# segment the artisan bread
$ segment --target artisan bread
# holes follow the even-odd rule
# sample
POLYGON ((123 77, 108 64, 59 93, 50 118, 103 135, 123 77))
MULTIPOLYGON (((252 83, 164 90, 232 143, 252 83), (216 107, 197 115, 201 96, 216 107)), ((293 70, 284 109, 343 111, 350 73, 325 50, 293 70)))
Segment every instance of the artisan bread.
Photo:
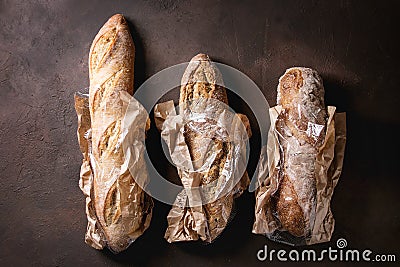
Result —
POLYGON ((107 21, 96 36, 90 49, 89 62, 90 87, 89 94, 89 104, 92 132, 92 154, 91 163, 93 171, 94 208, 103 237, 110 249, 115 252, 119 252, 123 250, 143 232, 143 223, 151 214, 151 205, 147 195, 139 186, 131 175, 128 168, 122 166, 125 161, 124 153, 120 142, 121 126, 125 111, 119 94, 127 92, 133 94, 134 56, 135 48, 127 23, 122 15, 116 14, 107 21))
POLYGON ((281 224, 282 228, 294 236, 307 238, 310 234, 314 223, 316 203, 316 171, 315 164, 318 151, 325 137, 327 118, 327 113, 324 101, 324 89, 321 77, 313 69, 298 67, 288 69, 279 80, 277 103, 282 106, 282 111, 277 118, 276 125, 280 147, 281 161, 279 173, 279 186, 272 198, 274 213, 281 224))
MULTIPOLYGON (((224 109, 218 105, 228 105, 226 89, 223 87, 223 83, 221 75, 219 71, 206 54, 199 54, 192 58, 186 71, 182 79, 182 85, 180 91, 180 99, 179 103, 181 108, 198 112, 212 111, 216 113, 220 112, 224 109), (195 100, 203 98, 208 98, 218 100, 207 102, 199 102, 195 100), (203 107, 201 104, 208 105, 203 107), (210 108, 210 105, 214 105, 210 108)), ((194 123, 185 124, 184 132, 184 136, 195 168, 199 168, 203 163, 201 159, 211 151, 217 155, 207 171, 201 173, 200 186, 207 185, 215 181, 218 188, 218 179, 223 179, 222 174, 223 169, 231 148, 231 143, 223 140, 217 137, 213 139, 213 143, 210 145, 208 140, 205 140, 203 135, 194 129, 202 126, 198 124, 193 127, 189 127, 194 123)), ((226 195, 214 201, 203 206, 207 220, 209 235, 209 240, 214 240, 222 231, 225 227, 227 223, 231 213, 233 202, 233 194, 226 194, 226 195)), ((210 128, 210 132, 215 131, 217 126, 215 122, 207 121, 208 125, 215 125, 210 128)))

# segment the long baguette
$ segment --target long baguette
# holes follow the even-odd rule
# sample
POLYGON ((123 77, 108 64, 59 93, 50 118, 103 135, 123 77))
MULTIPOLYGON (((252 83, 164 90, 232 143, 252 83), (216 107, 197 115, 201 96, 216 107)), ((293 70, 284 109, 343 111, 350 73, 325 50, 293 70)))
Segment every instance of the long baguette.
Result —
POLYGON ((91 46, 89 58, 89 74, 90 78, 89 105, 92 127, 92 158, 91 163, 93 170, 94 206, 100 229, 109 248, 116 253, 123 250, 144 231, 143 222, 151 217, 151 202, 146 194, 139 186, 131 175, 128 168, 121 168, 125 160, 124 153, 120 144, 121 126, 125 111, 120 97, 120 92, 125 91, 132 95, 133 91, 134 58, 135 48, 127 23, 121 14, 116 14, 107 21, 96 36, 91 46))

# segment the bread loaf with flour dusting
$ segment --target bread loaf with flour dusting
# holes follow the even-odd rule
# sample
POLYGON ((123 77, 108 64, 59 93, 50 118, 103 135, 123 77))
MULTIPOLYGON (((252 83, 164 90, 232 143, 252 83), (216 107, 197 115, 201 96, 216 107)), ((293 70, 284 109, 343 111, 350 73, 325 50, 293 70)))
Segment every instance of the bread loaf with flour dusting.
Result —
POLYGON ((279 186, 272 199, 274 211, 283 229, 297 237, 309 237, 313 228, 317 196, 315 164, 319 148, 324 141, 327 121, 328 117, 324 101, 324 89, 321 77, 312 69, 300 67, 289 68, 279 80, 277 103, 282 106, 282 111, 279 115, 276 122, 276 129, 280 146, 281 161, 279 173, 279 186))

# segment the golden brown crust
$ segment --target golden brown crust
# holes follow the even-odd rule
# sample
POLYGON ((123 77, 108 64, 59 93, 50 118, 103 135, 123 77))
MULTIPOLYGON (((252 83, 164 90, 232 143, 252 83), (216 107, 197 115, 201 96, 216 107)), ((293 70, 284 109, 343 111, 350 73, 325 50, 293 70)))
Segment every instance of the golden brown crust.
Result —
POLYGON ((303 80, 301 71, 298 69, 292 69, 288 71, 281 77, 280 82, 279 89, 281 97, 281 102, 282 108, 289 108, 292 104, 295 97, 298 93, 299 90, 302 85, 303 87, 303 80))
POLYGON ((228 104, 226 90, 223 86, 223 83, 221 75, 219 71, 211 62, 208 55, 203 54, 199 54, 192 58, 188 67, 182 79, 182 84, 180 92, 180 104, 184 104, 185 102, 200 98, 212 98, 222 102, 223 103, 228 104))
MULTIPOLYGON (((96 36, 92 44, 89 55, 89 76, 92 83, 105 91, 104 97, 113 93, 119 90, 124 90, 133 95, 134 59, 135 49, 126 20, 120 13, 113 16, 105 23, 96 36), (111 79, 115 79, 109 84, 104 84, 111 79)), ((93 93, 98 92, 95 89, 93 93)), ((92 108, 95 106, 91 103, 92 108)), ((102 100, 96 100, 100 102, 102 100)))
POLYGON ((290 180, 285 176, 284 176, 279 186, 278 192, 275 197, 275 208, 278 214, 278 216, 283 227, 285 229, 293 235, 299 237, 304 236, 305 226, 305 221, 303 212, 297 201, 297 195, 290 180))

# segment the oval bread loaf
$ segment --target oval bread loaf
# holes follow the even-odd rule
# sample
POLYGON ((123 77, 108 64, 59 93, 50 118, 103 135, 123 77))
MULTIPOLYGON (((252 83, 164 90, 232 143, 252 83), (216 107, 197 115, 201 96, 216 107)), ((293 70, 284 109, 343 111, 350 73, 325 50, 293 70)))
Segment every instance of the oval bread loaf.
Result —
POLYGON ((274 195, 275 212, 284 230, 297 237, 308 237, 313 226, 315 217, 316 197, 316 179, 315 164, 318 150, 324 140, 327 120, 327 113, 324 101, 324 89, 321 78, 316 71, 308 68, 296 67, 287 70, 279 80, 278 91, 278 105, 282 105, 282 111, 277 118, 276 125, 280 147, 281 160, 279 178, 279 186, 274 195))

